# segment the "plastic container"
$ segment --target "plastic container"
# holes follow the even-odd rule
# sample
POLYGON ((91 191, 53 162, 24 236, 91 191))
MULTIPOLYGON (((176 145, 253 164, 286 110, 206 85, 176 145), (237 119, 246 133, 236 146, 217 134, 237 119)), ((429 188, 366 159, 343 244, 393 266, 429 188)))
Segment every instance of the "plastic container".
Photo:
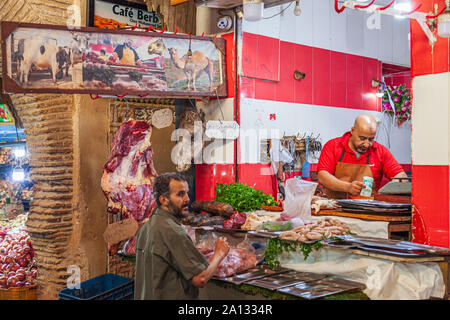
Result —
POLYGON ((0 289, 0 300, 36 300, 37 298, 37 285, 33 285, 35 286, 22 287, 5 289, 0 289))
POLYGON ((80 285, 81 289, 64 289, 58 292, 58 296, 59 300, 134 300, 134 280, 124 277, 112 274, 105 274, 83 282, 80 285))
POLYGON ((373 178, 368 176, 364 176, 363 178, 363 182, 366 187, 362 189, 360 195, 364 197, 370 197, 372 193, 372 189, 374 180, 373 178))

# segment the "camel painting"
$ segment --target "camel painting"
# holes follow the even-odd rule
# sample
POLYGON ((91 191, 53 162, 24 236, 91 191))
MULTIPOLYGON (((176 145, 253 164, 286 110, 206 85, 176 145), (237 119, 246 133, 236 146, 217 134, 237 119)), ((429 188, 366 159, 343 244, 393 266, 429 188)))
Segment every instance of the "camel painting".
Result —
POLYGON ((197 91, 196 84, 197 73, 203 71, 208 75, 210 91, 213 91, 213 73, 214 69, 213 64, 208 57, 207 57, 200 51, 188 52, 179 59, 177 48, 168 48, 169 53, 170 57, 176 68, 183 70, 185 74, 188 86, 188 90, 191 90, 191 83, 194 91, 197 91))
POLYGON ((170 59, 174 67, 179 70, 183 71, 185 79, 187 83, 187 91, 198 91, 196 82, 203 70, 208 77, 208 83, 209 91, 214 91, 214 65, 210 58, 207 57, 202 51, 198 50, 193 52, 189 49, 182 57, 179 56, 178 49, 174 46, 167 48, 163 40, 159 39, 148 44, 148 55, 155 55, 163 56, 167 52, 169 53, 170 59))

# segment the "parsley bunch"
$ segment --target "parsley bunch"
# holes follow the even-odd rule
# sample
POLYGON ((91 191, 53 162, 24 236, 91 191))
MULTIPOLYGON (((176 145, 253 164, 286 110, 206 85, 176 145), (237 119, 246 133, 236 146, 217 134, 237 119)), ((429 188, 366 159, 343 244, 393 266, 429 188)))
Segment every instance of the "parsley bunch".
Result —
POLYGON ((273 269, 281 265, 277 257, 283 252, 296 252, 299 248, 306 260, 310 254, 313 250, 319 250, 323 245, 320 240, 316 242, 312 243, 290 242, 284 241, 278 238, 273 238, 268 241, 266 249, 264 255, 266 262, 272 270, 273 269))
POLYGON ((240 183, 228 184, 230 185, 218 183, 215 192, 215 201, 226 203, 232 206, 235 211, 242 212, 246 212, 253 211, 259 208, 264 205, 272 205, 276 206, 277 204, 275 200, 271 195, 265 194, 261 191, 240 183))

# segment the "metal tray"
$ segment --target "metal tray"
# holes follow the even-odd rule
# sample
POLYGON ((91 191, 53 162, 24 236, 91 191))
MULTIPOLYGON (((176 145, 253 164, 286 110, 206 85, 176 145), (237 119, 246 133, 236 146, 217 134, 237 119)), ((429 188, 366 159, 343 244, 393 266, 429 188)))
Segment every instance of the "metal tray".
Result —
POLYGON ((408 209, 412 208, 412 204, 406 203, 398 203, 382 201, 375 200, 355 199, 338 199, 340 200, 335 200, 338 205, 344 207, 356 207, 360 208, 364 207, 379 208, 389 209, 394 208, 401 208, 408 209))
POLYGON ((247 230, 239 229, 229 229, 221 227, 214 227, 214 230, 219 232, 226 233, 245 233, 249 232, 247 230))
POLYGON ((273 276, 282 273, 287 272, 291 269, 282 268, 280 267, 273 270, 265 265, 261 265, 254 268, 245 271, 239 274, 229 277, 223 278, 213 277, 213 279, 226 282, 232 283, 238 285, 242 284, 242 283, 257 279, 263 278, 269 276, 273 276))
POLYGON ((292 286, 301 283, 309 282, 318 280, 322 279, 326 277, 326 275, 304 272, 300 272, 292 270, 291 271, 279 274, 272 276, 268 276, 263 278, 250 281, 245 283, 255 286, 271 290, 277 290, 286 287, 292 286))
POLYGON ((376 238, 346 235, 335 236, 340 240, 332 240, 328 241, 327 245, 344 248, 347 244, 351 248, 355 248, 371 252, 380 253, 394 256, 405 257, 415 257, 446 256, 450 255, 450 250, 447 248, 428 246, 405 241, 380 239, 376 238))
POLYGON ((336 210, 335 211, 351 213, 359 213, 368 215, 372 215, 393 216, 411 216, 411 210, 406 210, 400 209, 402 210, 392 209, 383 209, 379 210, 363 209, 358 208, 358 209, 348 207, 344 208, 343 207, 336 210))
POLYGON ((296 285, 279 289, 277 291, 289 294, 310 300, 324 297, 341 293, 360 291, 364 290, 366 288, 363 284, 356 282, 332 277, 328 277, 317 281, 300 283, 296 285))
POLYGON ((258 231, 249 230, 248 233, 249 234, 256 236, 264 237, 269 238, 278 238, 282 231, 277 232, 261 231, 260 230, 258 231))

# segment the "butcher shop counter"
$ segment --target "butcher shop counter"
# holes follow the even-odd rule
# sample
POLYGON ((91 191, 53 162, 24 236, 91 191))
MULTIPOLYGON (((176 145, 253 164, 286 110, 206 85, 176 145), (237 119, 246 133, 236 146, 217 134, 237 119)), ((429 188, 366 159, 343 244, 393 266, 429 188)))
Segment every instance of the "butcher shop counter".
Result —
MULTIPOLYGON (((376 249, 361 250, 357 248, 335 247, 325 245, 311 251, 306 258, 303 251, 299 249, 293 251, 280 253, 278 257, 281 267, 302 272, 320 273, 362 283, 367 287, 361 292, 371 299, 379 300, 388 299, 425 299, 436 298, 440 299, 448 297, 449 267, 449 256, 428 255, 424 257, 413 257, 406 254, 382 252, 376 249)), ((230 290, 218 290, 217 286, 249 293, 249 299, 255 299, 253 295, 255 291, 259 294, 276 297, 273 292, 253 288, 247 284, 235 285, 227 283, 220 283, 212 282, 209 286, 207 291, 210 297, 218 297, 219 294, 223 294, 224 300, 230 290)), ((272 241, 283 241, 279 239, 271 239, 244 232, 230 232, 222 233, 215 231, 216 236, 226 236, 232 247, 246 238, 254 245, 265 247, 272 241)), ((391 243, 417 245, 412 243, 381 239, 377 239, 383 243, 391 243)), ((200 238, 210 231, 197 229, 196 234, 200 238)), ((348 298, 356 297, 363 298, 363 296, 352 295, 348 298)), ((435 248, 430 246, 424 246, 424 248, 435 248)))

